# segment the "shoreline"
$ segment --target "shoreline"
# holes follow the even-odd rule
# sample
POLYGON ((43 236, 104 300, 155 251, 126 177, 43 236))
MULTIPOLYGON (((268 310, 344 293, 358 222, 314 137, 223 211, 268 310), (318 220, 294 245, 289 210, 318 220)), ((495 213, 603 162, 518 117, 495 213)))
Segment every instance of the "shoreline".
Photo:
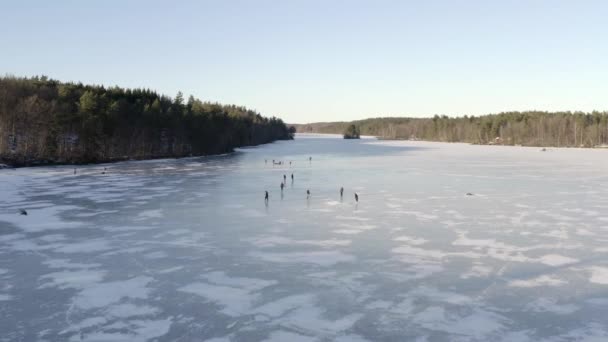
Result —
POLYGON ((134 157, 118 158, 114 158, 101 161, 81 162, 62 162, 46 161, 40 159, 22 163, 18 162, 15 163, 8 159, 0 157, 0 170, 27 168, 29 168, 63 166, 87 166, 94 165, 113 164, 122 162, 139 161, 143 161, 179 159, 209 157, 213 157, 233 154, 233 153, 237 152, 236 149, 255 147, 274 143, 278 141, 287 141, 294 140, 293 136, 291 139, 277 139, 269 142, 253 145, 236 146, 227 151, 210 154, 195 155, 173 156, 144 157, 140 158, 134 157))
MULTIPOLYGON (((544 148, 549 149, 574 149, 597 150, 608 150, 608 146, 597 145, 595 146, 564 146, 542 145, 532 145, 510 144, 489 144, 474 143, 463 141, 450 141, 428 140, 418 139, 414 140, 410 139, 392 138, 386 138, 381 136, 361 135, 359 140, 374 138, 379 141, 388 141, 411 142, 424 142, 435 143, 458 144, 463 144, 477 146, 487 146, 510 147, 544 148)), ((338 133, 303 132, 301 133, 295 133, 301 135, 319 135, 341 137, 342 135, 338 133)), ((346 140, 358 140, 356 139, 343 139, 346 140)))

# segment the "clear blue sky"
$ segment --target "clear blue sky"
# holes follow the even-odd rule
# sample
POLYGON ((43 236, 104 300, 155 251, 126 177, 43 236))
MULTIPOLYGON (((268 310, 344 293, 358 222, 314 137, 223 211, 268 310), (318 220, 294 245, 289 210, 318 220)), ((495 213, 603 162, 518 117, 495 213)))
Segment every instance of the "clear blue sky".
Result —
POLYGON ((13 0, 0 3, 0 72, 23 76, 42 74, 65 81, 151 88, 174 97, 178 90, 205 100, 244 105, 294 123, 356 119, 375 116, 412 116, 480 114, 510 110, 608 110, 608 1, 515 0, 493 1, 356 1, 339 0, 157 1, 101 0, 97 1, 41 1, 13 0))

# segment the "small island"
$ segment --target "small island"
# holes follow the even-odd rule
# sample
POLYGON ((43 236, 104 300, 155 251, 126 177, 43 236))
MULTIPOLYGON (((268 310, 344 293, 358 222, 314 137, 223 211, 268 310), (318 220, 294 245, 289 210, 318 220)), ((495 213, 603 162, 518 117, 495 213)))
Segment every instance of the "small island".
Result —
POLYGON ((348 126, 343 135, 344 139, 360 139, 360 129, 356 125, 352 124, 348 126))

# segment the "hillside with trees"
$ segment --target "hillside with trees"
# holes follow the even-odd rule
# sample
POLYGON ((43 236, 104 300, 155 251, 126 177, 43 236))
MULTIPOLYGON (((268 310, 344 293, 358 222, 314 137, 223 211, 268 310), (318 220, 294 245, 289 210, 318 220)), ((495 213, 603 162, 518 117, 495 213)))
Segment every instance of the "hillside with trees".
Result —
POLYGON ((450 142, 464 142, 476 144, 493 144, 558 147, 592 147, 608 145, 608 112, 594 112, 590 113, 576 112, 552 112, 529 111, 527 112, 509 112, 479 116, 467 116, 461 117, 435 116, 431 118, 374 118, 349 122, 331 122, 294 125, 298 133, 330 133, 339 134, 345 131, 350 124, 357 125, 362 135, 371 135, 386 139, 405 139, 450 142))
POLYGON ((72 83, 64 83, 45 77, 21 78, 8 76, 0 78, 0 162, 16 165, 29 165, 45 163, 89 163, 121 160, 210 155, 232 151, 236 147, 256 145, 293 137, 283 121, 277 118, 265 118, 255 111, 239 106, 205 102, 191 96, 186 100, 181 92, 172 98, 147 89, 129 89, 72 83))

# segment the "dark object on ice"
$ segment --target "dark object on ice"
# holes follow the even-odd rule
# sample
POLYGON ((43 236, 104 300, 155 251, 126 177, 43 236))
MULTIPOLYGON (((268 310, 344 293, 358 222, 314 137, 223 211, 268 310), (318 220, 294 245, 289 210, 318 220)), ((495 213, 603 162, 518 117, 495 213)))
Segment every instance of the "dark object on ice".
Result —
POLYGON ((268 202, 269 198, 269 194, 268 191, 265 191, 265 202, 268 202))
POLYGON ((282 182, 280 185, 281 191, 283 191, 284 187, 284 183, 282 182))
POLYGON ((309 157, 309 162, 313 161, 312 160, 312 157, 309 157))
POLYGON ((548 150, 546 148, 542 148, 541 151, 544 152, 548 150))
POLYGON ((340 195, 341 199, 343 196, 343 192, 344 190, 342 186, 340 189, 340 195))
POLYGON ((19 209, 20 215, 22 215, 27 216, 28 214, 26 210, 24 209, 19 209))
POLYGON ((294 176, 292 172, 291 177, 292 183, 294 179, 294 176))
POLYGON ((354 194, 356 202, 358 202, 359 198, 358 194, 356 193, 354 194))
POLYGON ((106 169, 104 166, 104 171, 103 169, 102 174, 106 174, 107 167, 106 169))
POLYGON ((77 169, 75 167, 74 169, 74 175, 78 174, 77 173, 77 169))
POLYGON ((310 196, 310 190, 307 189, 307 200, 310 196))
POLYGON ((286 182, 286 175, 285 174, 283 175, 284 183, 286 182))
POLYGON ((469 192, 465 194, 468 196, 474 196, 474 194, 469 192))

